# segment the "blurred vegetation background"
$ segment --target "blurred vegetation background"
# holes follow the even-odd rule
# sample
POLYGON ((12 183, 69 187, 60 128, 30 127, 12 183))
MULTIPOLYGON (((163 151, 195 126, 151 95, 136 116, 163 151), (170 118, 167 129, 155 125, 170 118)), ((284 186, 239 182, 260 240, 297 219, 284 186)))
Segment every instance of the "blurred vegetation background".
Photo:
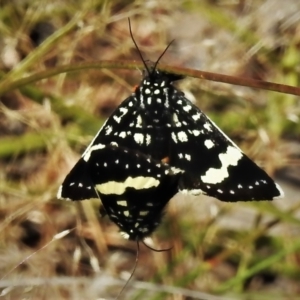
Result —
MULTIPOLYGON (((99 214, 100 201, 85 201, 78 203, 66 203, 56 199, 57 189, 104 121, 142 79, 142 70, 81 68, 75 72, 61 73, 61 66, 101 60, 140 60, 129 34, 127 17, 130 17, 135 38, 145 58, 155 61, 171 40, 176 39, 161 61, 166 64, 299 86, 300 58, 300 2, 295 0, 194 1, 190 0, 106 1, 95 0, 73 1, 0 0, 0 264, 0 295, 5 299, 109 299, 118 295, 132 271, 136 255, 136 244, 125 240, 118 234, 117 227, 99 214), (57 68, 57 75, 45 78, 41 75, 51 68, 57 68), (22 80, 33 74, 37 74, 30 83, 24 85, 22 80)), ((171 200, 161 225, 152 237, 152 245, 158 249, 173 247, 170 251, 156 253, 141 245, 138 266, 128 287, 118 299, 220 299, 300 299, 300 180, 299 97, 289 95, 187 78, 178 84, 186 95, 208 115, 254 160, 280 183, 286 194, 286 198, 268 202, 238 203, 228 204, 206 197, 185 197, 178 195, 171 200)))

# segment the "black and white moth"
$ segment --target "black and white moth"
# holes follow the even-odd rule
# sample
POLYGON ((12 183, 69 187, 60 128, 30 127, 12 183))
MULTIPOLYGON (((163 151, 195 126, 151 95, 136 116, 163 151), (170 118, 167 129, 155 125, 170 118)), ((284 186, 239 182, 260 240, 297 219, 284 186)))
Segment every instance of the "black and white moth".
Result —
POLYGON ((101 128, 88 148, 101 144, 108 144, 115 141, 119 146, 138 151, 160 161, 167 158, 169 164, 187 173, 180 186, 181 191, 193 194, 204 194, 225 201, 271 200, 283 196, 282 190, 269 176, 241 151, 238 146, 225 135, 203 112, 184 96, 182 92, 173 86, 173 82, 182 78, 181 76, 160 71, 154 68, 147 68, 147 74, 131 96, 124 100, 101 128))
POLYGON ((156 68, 159 58, 152 68, 146 64, 141 56, 145 66, 146 74, 133 93, 126 99, 121 104, 107 120, 86 150, 79 161, 67 176, 58 193, 58 198, 78 200, 100 197, 105 209, 111 220, 115 222, 129 238, 138 240, 150 234, 158 225, 164 207, 177 191, 196 195, 203 194, 214 197, 222 201, 237 201, 270 200, 284 196, 282 190, 269 176, 241 151, 238 146, 225 135, 201 110, 185 97, 184 93, 174 87, 173 82, 183 78, 182 76, 161 71, 156 68))

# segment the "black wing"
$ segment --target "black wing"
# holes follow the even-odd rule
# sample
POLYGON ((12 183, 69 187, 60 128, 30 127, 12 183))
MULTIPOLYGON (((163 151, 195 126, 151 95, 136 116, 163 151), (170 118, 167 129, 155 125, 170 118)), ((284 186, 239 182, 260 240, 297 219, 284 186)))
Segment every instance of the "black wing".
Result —
POLYGON ((260 168, 241 151, 207 116, 180 93, 175 93, 173 103, 172 101, 173 117, 177 122, 173 122, 171 137, 171 145, 170 164, 186 171, 185 179, 182 183, 181 189, 185 192, 194 194, 201 193, 212 196, 224 201, 236 201, 240 200, 244 201, 255 200, 270 200, 283 195, 279 186, 260 168))
POLYGON ((159 224, 161 219, 164 207, 168 202, 178 191, 178 183, 182 173, 178 170, 135 151, 111 145, 96 144, 88 149, 66 178, 60 190, 59 198, 68 198, 72 200, 86 199, 95 195, 100 197, 107 214, 112 221, 119 226, 127 238, 132 239, 140 239, 152 233, 159 224), (90 194, 90 186, 93 187, 94 194, 90 194), (85 197, 83 191, 88 191, 85 197), (76 193, 80 194, 80 199, 76 193), (88 186, 84 186, 86 182, 88 186))
POLYGON ((63 182, 58 191, 57 196, 58 199, 72 200, 73 201, 89 199, 94 198, 99 198, 94 188, 93 182, 91 178, 88 164, 85 160, 81 158, 75 165, 66 177, 63 182))

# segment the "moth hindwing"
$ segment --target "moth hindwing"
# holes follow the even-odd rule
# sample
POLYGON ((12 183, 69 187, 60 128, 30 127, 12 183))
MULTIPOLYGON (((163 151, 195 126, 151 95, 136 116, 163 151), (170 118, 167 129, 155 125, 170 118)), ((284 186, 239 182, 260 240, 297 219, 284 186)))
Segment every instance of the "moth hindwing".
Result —
POLYGON ((104 208, 110 219, 117 224, 126 237, 133 240, 139 240, 151 234, 159 224, 164 208, 168 202, 178 191, 179 180, 181 176, 181 171, 164 164, 136 151, 112 145, 94 144, 84 154, 71 171, 66 177, 58 193, 58 198, 64 198, 74 200, 80 200, 100 197, 104 208))
POLYGON ((170 165, 185 170, 185 179, 181 183, 180 189, 184 192, 195 194, 202 193, 219 199, 223 201, 232 201, 269 200, 283 196, 282 190, 270 177, 241 151, 203 112, 186 98, 183 93, 173 86, 173 82, 183 77, 160 71, 154 68, 147 68, 147 73, 132 95, 125 100, 121 104, 109 118, 97 134, 86 151, 100 143, 107 144, 115 142, 124 147, 149 155, 154 159, 161 160, 167 157, 170 165))

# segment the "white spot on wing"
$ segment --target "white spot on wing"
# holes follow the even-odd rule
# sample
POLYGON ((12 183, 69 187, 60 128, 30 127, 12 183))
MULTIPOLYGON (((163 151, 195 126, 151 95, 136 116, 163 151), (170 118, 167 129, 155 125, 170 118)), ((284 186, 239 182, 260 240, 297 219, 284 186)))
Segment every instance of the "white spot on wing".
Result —
POLYGON ((181 168, 171 167, 171 169, 174 174, 183 173, 184 173, 184 170, 180 169, 181 168))
POLYGON ((121 114, 120 116, 114 115, 113 118, 117 123, 120 123, 122 119, 122 118, 128 111, 128 109, 124 107, 120 107, 119 110, 119 111, 121 114))
POLYGON ((213 144, 212 140, 208 140, 210 139, 206 140, 205 141, 204 143, 207 148, 210 149, 214 146, 214 142, 213 144))
POLYGON ((178 143, 176 136, 174 132, 172 132, 171 136, 174 142, 177 143, 178 143))
POLYGON ((183 131, 179 131, 181 132, 178 132, 177 136, 179 140, 179 141, 183 142, 187 142, 188 140, 188 138, 185 132, 183 131))
POLYGON ((140 211, 139 214, 140 216, 144 216, 148 215, 149 211, 140 211))
POLYGON ((153 188, 153 187, 157 187, 159 185, 160 181, 153 177, 148 177, 138 176, 136 177, 127 177, 125 181, 123 182, 110 181, 100 184, 96 184, 96 189, 102 194, 108 195, 112 194, 121 195, 125 192, 127 188, 133 188, 137 190, 153 188))
POLYGON ((138 115, 137 118, 136 128, 142 128, 142 119, 140 115, 138 115))
POLYGON ((125 138, 127 136, 126 132, 122 131, 119 135, 121 138, 125 138))
POLYGON ((198 130, 194 130, 192 131, 194 135, 195 136, 199 136, 201 132, 198 130))
POLYGON ((215 184, 220 183, 226 178, 229 176, 228 169, 229 166, 237 166, 238 162, 242 157, 243 155, 241 151, 232 146, 228 146, 227 149, 226 153, 222 153, 218 155, 222 165, 220 169, 212 168, 208 169, 205 175, 201 176, 201 180, 206 183, 208 183, 215 184))
POLYGON ((120 206, 128 207, 126 206, 128 205, 126 200, 120 200, 116 202, 118 203, 117 204, 120 206))
POLYGON ((151 137, 148 133, 146 136, 146 145, 148 146, 151 142, 151 137))
POLYGON ((186 160, 191 161, 191 155, 187 154, 185 154, 185 158, 186 160))
POLYGON ((212 131, 212 127, 209 123, 205 123, 203 126, 207 131, 212 132, 213 130, 212 131))
POLYGON ((201 113, 198 113, 192 116, 192 118, 196 121, 200 119, 201 115, 201 113))
POLYGON ((180 122, 179 121, 178 117, 176 113, 173 113, 173 119, 174 123, 180 122))
POLYGON ((106 147, 104 144, 96 144, 98 145, 94 145, 90 147, 88 147, 88 149, 84 152, 83 157, 83 158, 87 163, 89 159, 91 154, 93 151, 102 149, 106 147))
POLYGON ((189 112, 192 108, 192 106, 188 105, 184 106, 183 109, 184 111, 189 112))
POLYGON ((143 144, 144 140, 144 135, 140 133, 135 133, 134 135, 134 139, 136 143, 141 144, 143 144))
POLYGON ((113 129, 112 126, 108 126, 106 127, 105 128, 106 133, 105 131, 105 133, 106 135, 110 135, 113 129))

